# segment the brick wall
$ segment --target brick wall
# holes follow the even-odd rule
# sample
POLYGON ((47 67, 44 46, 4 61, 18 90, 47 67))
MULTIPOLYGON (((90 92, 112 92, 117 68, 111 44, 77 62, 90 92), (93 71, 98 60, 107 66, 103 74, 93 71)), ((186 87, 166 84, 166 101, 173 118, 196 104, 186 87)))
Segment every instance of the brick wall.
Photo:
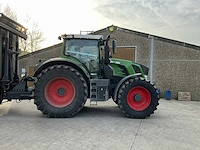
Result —
MULTIPOLYGON (((154 81, 156 81, 157 86, 163 91, 168 90, 172 91, 172 96, 177 99, 178 93, 180 91, 187 92, 191 92, 192 98, 192 100, 200 100, 200 93, 199 95, 200 87, 200 81, 199 83, 200 78, 199 73, 200 75, 200 51, 182 46, 177 45, 164 42, 155 40, 155 44, 154 65, 154 81)), ((163 92, 162 95, 164 94, 163 92)))
POLYGON ((61 44, 57 44, 46 48, 27 55, 25 55, 19 58, 19 73, 21 73, 22 68, 25 68, 27 72, 29 69, 29 67, 34 67, 38 62, 40 59, 43 63, 46 60, 53 58, 58 57, 60 56, 61 46, 61 44))

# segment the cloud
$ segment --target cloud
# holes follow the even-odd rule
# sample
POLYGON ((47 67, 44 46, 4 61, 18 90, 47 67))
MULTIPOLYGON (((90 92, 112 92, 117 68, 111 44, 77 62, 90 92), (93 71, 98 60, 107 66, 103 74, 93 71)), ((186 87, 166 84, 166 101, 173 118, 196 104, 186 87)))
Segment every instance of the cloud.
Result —
MULTIPOLYGON (((157 35, 161 34, 161 36, 167 36, 174 39, 181 40, 188 42, 192 42, 187 35, 191 35, 191 33, 195 33, 194 30, 199 30, 200 22, 200 7, 199 9, 200 0, 169 0, 122 0, 124 1, 118 0, 103 0, 101 1, 94 1, 94 5, 93 9, 104 17, 110 19, 111 23, 120 26, 130 28, 134 30, 139 30, 141 31, 153 33, 157 35), (172 32, 172 35, 170 35, 166 32, 172 32), (177 34, 181 32, 180 36, 177 34)), ((195 39, 192 43, 200 45, 200 40, 195 39)), ((196 38, 200 39, 200 35, 195 35, 196 38)), ((195 31, 198 32, 200 31, 195 31)))

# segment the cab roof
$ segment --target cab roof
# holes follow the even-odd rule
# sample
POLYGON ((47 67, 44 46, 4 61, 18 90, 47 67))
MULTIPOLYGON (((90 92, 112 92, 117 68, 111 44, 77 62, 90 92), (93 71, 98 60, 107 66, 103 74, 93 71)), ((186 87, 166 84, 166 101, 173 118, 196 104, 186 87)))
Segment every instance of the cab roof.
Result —
POLYGON ((68 34, 64 34, 60 36, 64 39, 91 39, 98 40, 103 38, 103 36, 101 35, 94 35, 86 34, 88 35, 78 34, 74 34, 66 35, 68 34))

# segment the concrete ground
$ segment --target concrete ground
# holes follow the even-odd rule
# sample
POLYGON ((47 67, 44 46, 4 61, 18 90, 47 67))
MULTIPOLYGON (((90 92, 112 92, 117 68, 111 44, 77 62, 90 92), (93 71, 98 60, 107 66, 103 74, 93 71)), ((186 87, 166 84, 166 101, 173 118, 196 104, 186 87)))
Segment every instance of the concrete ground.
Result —
POLYGON ((15 102, 3 104, 0 108, 0 149, 5 150, 75 150, 178 150, 200 150, 200 102, 168 100, 161 99, 158 108, 152 116, 146 119, 130 119, 123 115, 117 106, 111 100, 103 103, 98 103, 98 106, 91 106, 87 103, 84 109, 77 115, 72 118, 56 119, 47 118, 38 111, 32 101, 24 101, 19 104, 15 103, 15 102))

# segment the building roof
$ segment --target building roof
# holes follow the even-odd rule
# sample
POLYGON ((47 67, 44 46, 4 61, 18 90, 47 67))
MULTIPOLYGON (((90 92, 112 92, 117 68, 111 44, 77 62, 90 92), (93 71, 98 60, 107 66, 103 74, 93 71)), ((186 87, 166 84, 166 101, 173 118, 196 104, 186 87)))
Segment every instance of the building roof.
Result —
POLYGON ((61 43, 57 44, 56 44, 42 49, 37 51, 35 51, 31 53, 29 53, 19 57, 19 59, 22 59, 28 57, 32 55, 41 53, 46 51, 49 50, 59 47, 63 44, 61 43))
MULTIPOLYGON (((124 28, 113 25, 112 25, 110 26, 109 26, 105 28, 92 32, 91 34, 97 34, 102 32, 103 31, 108 31, 110 27, 114 28, 114 30, 122 31, 123 32, 133 34, 144 37, 148 38, 153 37, 157 40, 169 43, 174 44, 181 46, 190 48, 198 50, 200 50, 200 46, 195 45, 183 42, 176 40, 165 38, 163 37, 150 34, 137 31, 124 28)), ((31 53, 21 56, 20 56, 19 60, 20 59, 39 53, 41 53, 47 50, 55 48, 61 46, 61 43, 57 44, 54 44, 56 45, 50 46, 48 47, 31 53)))
POLYGON ((112 27, 112 29, 113 27, 115 31, 116 30, 128 33, 133 34, 144 37, 148 38, 153 37, 154 37, 154 39, 165 42, 178 45, 181 46, 190 48, 200 50, 200 46, 194 45, 195 44, 191 44, 184 42, 182 42, 177 40, 166 38, 160 36, 154 35, 147 33, 137 31, 124 28, 113 25, 112 25, 110 26, 109 26, 105 28, 95 31, 94 34, 97 34, 103 31, 108 30, 112 27))

